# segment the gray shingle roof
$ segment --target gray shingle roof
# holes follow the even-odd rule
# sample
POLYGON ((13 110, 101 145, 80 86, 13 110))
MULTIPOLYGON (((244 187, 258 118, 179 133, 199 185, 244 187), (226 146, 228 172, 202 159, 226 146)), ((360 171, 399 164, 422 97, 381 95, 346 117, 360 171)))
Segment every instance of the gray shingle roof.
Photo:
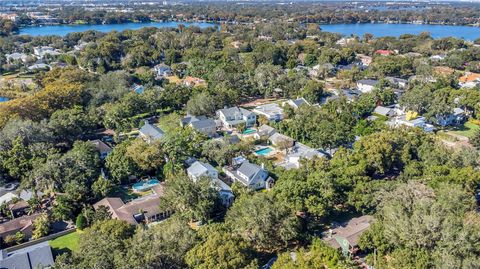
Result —
POLYGON ((138 131, 144 135, 149 137, 154 140, 162 138, 164 136, 164 132, 159 128, 156 126, 149 123, 145 123, 145 125, 141 127, 142 128, 138 131))
POLYGON ((362 80, 360 80, 356 83, 367 85, 374 86, 379 82, 378 80, 364 79, 362 80))
POLYGON ((54 265, 53 255, 50 247, 47 242, 43 242, 35 245, 8 253, 7 257, 0 260, 0 268, 17 269, 31 269, 44 268, 49 267, 54 265))
POLYGON ((195 129, 201 129, 209 127, 216 127, 216 124, 214 120, 212 119, 207 119, 209 118, 192 122, 191 123, 192 127, 195 129))
POLYGON ((198 177, 210 170, 216 170, 214 167, 207 163, 196 161, 187 169, 188 174, 190 174, 196 177, 198 177))
POLYGON ((263 169, 259 166, 258 165, 247 162, 245 162, 238 168, 237 172, 238 172, 246 176, 250 179, 256 174, 263 169))

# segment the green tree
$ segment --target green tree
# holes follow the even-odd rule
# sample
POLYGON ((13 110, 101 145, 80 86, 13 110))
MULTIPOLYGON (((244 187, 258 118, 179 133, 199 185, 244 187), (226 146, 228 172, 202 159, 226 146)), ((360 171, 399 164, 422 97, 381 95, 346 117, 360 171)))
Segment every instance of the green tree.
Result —
POLYGON ((234 203, 227 213, 226 222, 232 230, 234 234, 241 237, 246 241, 250 243, 256 248, 260 250, 269 251, 285 248, 290 242, 298 237, 299 222, 293 211, 286 206, 284 202, 275 199, 266 193, 259 193, 252 196, 244 195, 234 203))
POLYGON ((85 217, 82 212, 82 214, 79 214, 76 219, 76 225, 77 229, 81 230, 85 229, 86 225, 87 225, 87 221, 85 217))
POLYGON ((211 187, 211 180, 206 178, 198 180, 197 182, 191 181, 188 177, 180 175, 179 177, 167 179, 166 183, 164 196, 161 198, 160 207, 165 210, 169 210, 177 213, 191 220, 202 221, 207 221, 217 205, 218 196, 218 192, 211 187))
POLYGON ((258 268, 257 262, 254 258, 250 245, 242 239, 238 237, 232 237, 229 231, 221 228, 219 224, 212 226, 202 227, 199 233, 203 238, 203 242, 194 246, 185 256, 186 263, 192 268, 204 269, 223 268, 227 269, 242 268, 258 268))
POLYGON ((48 234, 50 230, 50 221, 48 215, 44 214, 36 219, 35 220, 33 224, 34 228, 32 234, 32 238, 34 239, 38 239, 44 236, 48 235, 48 234))

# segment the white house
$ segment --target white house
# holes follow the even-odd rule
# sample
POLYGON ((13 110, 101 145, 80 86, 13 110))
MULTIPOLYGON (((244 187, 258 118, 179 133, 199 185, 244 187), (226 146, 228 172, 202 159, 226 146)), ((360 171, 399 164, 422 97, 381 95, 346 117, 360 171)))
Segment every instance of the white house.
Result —
POLYGON ((279 105, 275 103, 270 103, 272 104, 266 104, 258 106, 252 110, 252 111, 258 115, 266 117, 269 121, 279 121, 283 119, 283 110, 279 105))
POLYGON ((153 68, 157 78, 161 78, 171 76, 173 75, 173 72, 170 66, 167 65, 162 63, 157 65, 153 68))
POLYGON ((232 190, 228 185, 218 178, 218 171, 214 167, 207 163, 196 161, 187 169, 187 173, 190 179, 191 179, 195 182, 202 178, 208 178, 212 180, 212 187, 216 189, 219 193, 219 195, 223 205, 228 207, 233 203, 234 197, 232 190))
POLYGON ((217 111, 217 115, 225 128, 230 130, 234 128, 240 124, 244 123, 246 127, 253 127, 256 123, 256 114, 248 110, 242 108, 236 107, 221 109, 217 111))
POLYGON ((295 110, 299 108, 299 107, 303 105, 307 105, 310 106, 310 104, 307 100, 302 97, 298 97, 300 98, 294 99, 296 100, 290 99, 282 104, 283 106, 288 105, 289 105, 295 109, 295 110))
POLYGON ((386 122, 386 124, 392 127, 396 127, 403 126, 417 128, 415 127, 421 128, 425 131, 428 132, 432 132, 434 129, 433 125, 429 124, 427 124, 425 118, 423 117, 418 117, 414 119, 407 119, 407 115, 403 115, 392 119, 391 120, 386 122))
POLYGON ((301 164, 301 160, 306 159, 310 160, 314 158, 322 158, 326 155, 317 150, 309 147, 301 143, 297 142, 296 142, 294 146, 289 150, 286 157, 285 158, 285 162, 280 166, 282 166, 286 169, 299 168, 301 164))
POLYGON ((249 161, 244 161, 238 169, 224 168, 223 170, 227 176, 233 180, 234 182, 238 182, 252 190, 257 190, 266 188, 270 188, 273 183, 273 179, 269 177, 268 172, 264 168, 252 163, 248 162, 249 161))
POLYGON ((42 46, 40 47, 34 47, 34 55, 40 58, 44 58, 47 55, 55 56, 60 54, 58 51, 51 47, 47 46, 42 46))
POLYGON ((361 80, 357 81, 357 89, 363 93, 367 93, 371 92, 378 83, 380 81, 376 80, 366 79, 365 80, 361 80))

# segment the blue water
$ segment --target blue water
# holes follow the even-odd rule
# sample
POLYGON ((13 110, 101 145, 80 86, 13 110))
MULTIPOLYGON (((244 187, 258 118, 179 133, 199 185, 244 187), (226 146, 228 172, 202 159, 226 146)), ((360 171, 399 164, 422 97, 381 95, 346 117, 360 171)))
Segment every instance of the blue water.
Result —
POLYGON ((92 30, 103 32, 117 31, 130 30, 135 30, 140 29, 146 27, 150 27, 165 28, 170 27, 177 28, 181 24, 187 26, 197 26, 201 28, 205 28, 215 26, 217 25, 213 23, 197 22, 193 23, 185 22, 149 22, 145 23, 139 22, 137 23, 111 24, 91 25, 62 25, 40 26, 32 26, 28 27, 20 28, 19 34, 22 35, 41 36, 54 35, 64 36, 70 33, 77 32, 82 32, 92 30))
POLYGON ((258 150, 255 151, 256 154, 264 156, 267 156, 272 150, 272 149, 268 147, 266 148, 265 148, 258 150))
POLYGON ((0 95, 0 103, 3 102, 9 101, 10 99, 6 97, 1 97, 0 95))
POLYGON ((366 33, 373 34, 374 37, 378 37, 391 36, 398 37, 403 34, 419 34, 423 32, 429 32, 433 38, 454 37, 472 41, 480 37, 480 27, 466 26, 436 25, 412 24, 388 24, 382 23, 378 24, 368 23, 363 24, 340 24, 320 25, 322 31, 340 33, 349 37, 352 34, 362 37, 366 33))
POLYGON ((151 188, 154 186, 159 184, 160 182, 160 181, 156 179, 152 179, 145 182, 141 182, 133 184, 132 187, 135 191, 143 191, 151 188))

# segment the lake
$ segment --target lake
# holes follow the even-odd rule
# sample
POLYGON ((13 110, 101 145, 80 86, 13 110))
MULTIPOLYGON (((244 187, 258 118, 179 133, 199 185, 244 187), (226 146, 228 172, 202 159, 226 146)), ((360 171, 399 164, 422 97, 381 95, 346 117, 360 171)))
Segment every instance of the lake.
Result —
POLYGON ((9 101, 10 99, 9 98, 0 96, 0 103, 3 102, 9 101))
POLYGON ((363 24, 340 24, 320 25, 322 31, 339 33, 348 36, 354 34, 360 37, 367 33, 373 34, 374 37, 378 37, 391 36, 398 37, 403 34, 419 34, 423 32, 429 32, 433 38, 454 37, 472 41, 480 37, 480 27, 466 26, 438 25, 416 24, 391 24, 381 23, 377 24, 369 23, 363 24))
POLYGON ((192 25, 197 26, 201 28, 205 28, 217 25, 213 23, 197 22, 149 22, 145 23, 139 22, 137 23, 111 24, 91 25, 61 25, 39 26, 33 26, 20 28, 19 34, 22 35, 41 36, 54 35, 64 36, 70 33, 77 32, 82 32, 92 30, 103 32, 117 31, 130 30, 135 30, 147 27, 167 28, 170 27, 177 28, 181 24, 188 26, 192 25))

